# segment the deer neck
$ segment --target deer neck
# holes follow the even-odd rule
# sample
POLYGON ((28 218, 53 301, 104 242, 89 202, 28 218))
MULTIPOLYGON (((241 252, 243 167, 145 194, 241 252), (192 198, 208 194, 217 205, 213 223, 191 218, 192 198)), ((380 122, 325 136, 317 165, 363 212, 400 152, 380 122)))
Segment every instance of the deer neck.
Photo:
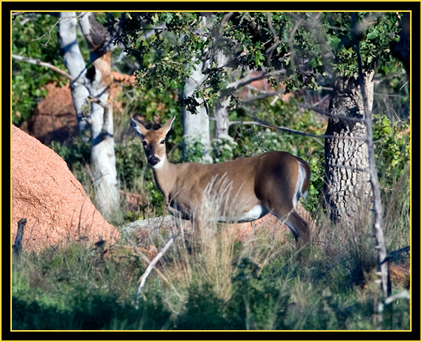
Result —
POLYGON ((175 181, 175 177, 177 170, 177 165, 171 163, 167 160, 167 156, 165 154, 162 159, 158 164, 153 167, 153 172, 156 183, 160 190, 163 194, 166 200, 167 200, 172 192, 174 185, 175 181))

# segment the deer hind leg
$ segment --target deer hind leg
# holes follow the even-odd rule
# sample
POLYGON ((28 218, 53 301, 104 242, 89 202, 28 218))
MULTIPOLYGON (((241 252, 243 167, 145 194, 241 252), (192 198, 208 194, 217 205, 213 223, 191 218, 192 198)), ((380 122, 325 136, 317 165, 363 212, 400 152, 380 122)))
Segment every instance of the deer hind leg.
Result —
POLYGON ((277 210, 273 210, 273 214, 289 227, 295 238, 298 249, 310 242, 310 229, 308 223, 297 213, 293 207, 288 212, 277 210))

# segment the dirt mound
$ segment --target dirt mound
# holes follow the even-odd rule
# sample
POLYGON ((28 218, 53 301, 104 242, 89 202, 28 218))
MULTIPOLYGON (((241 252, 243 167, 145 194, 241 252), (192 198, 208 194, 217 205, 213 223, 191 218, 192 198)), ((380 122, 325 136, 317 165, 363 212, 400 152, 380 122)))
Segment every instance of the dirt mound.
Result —
MULTIPOLYGON (((27 133, 41 141, 44 144, 48 145, 54 140, 62 143, 72 137, 76 135, 78 131, 76 115, 69 84, 59 87, 56 82, 45 85, 48 94, 37 106, 34 112, 27 121, 24 122, 20 128, 27 133)), ((122 85, 135 85, 135 76, 131 75, 121 74, 117 72, 111 72, 114 80, 111 86, 110 91, 111 98, 110 101, 114 107, 114 114, 118 115, 124 111, 122 102, 116 100, 122 91, 122 85)))
POLYGON ((45 144, 49 144, 53 140, 62 142, 66 140, 77 133, 77 120, 70 89, 68 84, 59 88, 55 82, 46 85, 46 87, 48 94, 44 100, 40 102, 34 112, 27 121, 22 124, 21 129, 45 144))
POLYGON ((79 181, 75 178, 62 158, 53 151, 15 126, 12 126, 12 239, 15 240, 17 229, 17 222, 23 218, 27 219, 23 240, 23 250, 33 250, 38 251, 49 245, 53 245, 77 239, 88 239, 93 242, 98 241, 99 235, 110 244, 120 236, 116 228, 108 223, 96 209, 88 197, 79 181))

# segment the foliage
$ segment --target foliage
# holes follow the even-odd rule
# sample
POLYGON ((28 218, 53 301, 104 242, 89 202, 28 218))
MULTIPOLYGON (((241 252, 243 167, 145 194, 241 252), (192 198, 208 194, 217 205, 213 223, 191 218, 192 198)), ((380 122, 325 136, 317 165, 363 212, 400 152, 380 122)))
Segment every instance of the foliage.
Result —
MULTIPOLYGON (((12 53, 18 55, 35 58, 51 64, 64 70, 64 66, 60 57, 60 50, 56 36, 56 28, 52 29, 50 33, 46 28, 52 28, 58 19, 43 13, 28 13, 16 17, 12 25, 12 53)), ((37 104, 48 94, 44 87, 47 83, 56 82, 62 87, 66 81, 55 72, 44 67, 30 64, 12 59, 12 121, 15 125, 19 125, 31 115, 37 104)))
POLYGON ((186 136, 188 137, 184 137, 183 146, 185 150, 185 157, 186 161, 204 163, 204 164, 208 164, 212 163, 212 159, 209 154, 209 153, 205 156, 203 151, 205 147, 203 143, 199 137, 198 137, 186 136))
POLYGON ((234 155, 233 153, 237 146, 237 144, 235 140, 230 136, 224 136, 220 138, 213 139, 212 144, 212 151, 213 161, 216 163, 228 161, 234 159, 234 155))
MULTIPOLYGON (((208 77, 183 104, 194 112, 197 105, 196 98, 204 99, 206 107, 211 108, 223 97, 232 95, 235 89, 226 87, 235 77, 241 77, 247 69, 264 70, 270 74, 270 80, 274 86, 281 83, 286 85, 287 92, 301 88, 318 89, 322 77, 336 72, 341 76, 357 76, 356 54, 352 45, 352 16, 351 12, 331 13, 295 13, 281 12, 277 13, 255 12, 202 14, 188 12, 176 13, 128 13, 124 19, 119 21, 121 32, 116 40, 124 44, 127 51, 143 60, 143 67, 137 74, 138 84, 145 90, 150 79, 155 81, 155 85, 160 91, 179 89, 183 79, 189 76, 194 67, 201 60, 209 60, 211 65, 202 72, 208 77), (231 58, 227 66, 223 68, 217 66, 215 58, 220 50, 231 58), (146 38, 145 32, 150 30, 155 32, 150 38, 146 38)), ((381 76, 404 73, 398 61, 393 58, 389 49, 390 42, 399 40, 399 27, 400 14, 395 12, 377 13, 358 12, 357 23, 362 32, 359 38, 364 70, 375 69, 381 76)), ((114 18, 107 23, 110 27, 118 20, 114 18)))
MULTIPOLYGON (((358 28, 360 32, 359 42, 362 61, 362 66, 364 71, 376 69, 383 77, 387 75, 392 71, 396 72, 397 68, 397 60, 393 58, 390 52, 390 44, 393 40, 398 41, 400 28, 399 26, 400 14, 394 12, 376 13, 371 13, 357 12, 356 16, 359 24, 358 28)), ((337 62, 334 68, 339 72, 340 76, 352 76, 357 80, 357 57, 353 47, 352 26, 352 13, 323 13, 320 19, 326 27, 333 27, 328 29, 328 36, 330 40, 330 46, 335 54, 337 62), (336 28, 340 29, 342 34, 335 33, 336 28)))
POLYGON ((39 255, 29 253, 14 263, 12 283, 13 330, 36 329, 50 330, 65 329, 75 330, 86 329, 141 329, 144 324, 153 329, 160 329, 168 318, 169 314, 162 306, 159 298, 142 305, 140 311, 135 310, 130 300, 136 293, 136 283, 144 269, 139 259, 123 251, 109 259, 105 259, 101 251, 81 243, 74 243, 64 247, 54 246, 46 249, 39 255))
POLYGON ((374 115, 374 138, 377 168, 385 186, 391 187, 393 179, 397 179, 405 173, 406 166, 410 161, 410 133, 409 135, 410 126, 408 122, 398 121, 393 124, 385 114, 383 115, 374 115))
POLYGON ((62 144, 56 141, 52 141, 49 147, 55 151, 67 164, 69 168, 77 179, 79 180, 88 194, 92 193, 92 179, 91 175, 87 170, 90 164, 91 152, 91 143, 87 140, 85 136, 75 136, 62 144))
POLYGON ((75 170, 75 168, 84 164, 89 163, 91 155, 91 149, 90 142, 80 136, 76 136, 71 139, 70 142, 65 142, 63 145, 56 141, 52 141, 50 147, 64 160, 65 160, 71 171, 75 170))
POLYGON ((120 180, 121 185, 127 188, 133 188, 135 184, 136 179, 144 175, 143 169, 145 168, 145 157, 143 152, 143 148, 141 139, 136 139, 134 140, 130 140, 115 144, 116 162, 116 166, 117 170, 120 180))

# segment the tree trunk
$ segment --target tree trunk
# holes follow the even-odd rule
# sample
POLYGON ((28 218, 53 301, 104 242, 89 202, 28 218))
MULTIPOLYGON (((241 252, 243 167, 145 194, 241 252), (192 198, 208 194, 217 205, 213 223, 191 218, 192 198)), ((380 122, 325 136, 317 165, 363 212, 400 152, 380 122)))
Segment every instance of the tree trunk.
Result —
MULTIPOLYGON (((326 135, 346 138, 344 139, 326 139, 325 144, 326 178, 326 187, 325 191, 328 211, 333 222, 342 222, 349 226, 358 219, 364 220, 367 212, 361 208, 367 208, 371 199, 371 186, 369 182, 368 165, 368 146, 366 140, 358 140, 353 138, 367 139, 366 127, 363 121, 357 121, 347 120, 347 118, 364 119, 364 108, 362 95, 359 90, 357 80, 353 78, 339 78, 335 80, 333 97, 330 103, 329 112, 337 117, 329 119, 326 135)), ((373 79, 374 71, 365 74, 366 91, 368 100, 368 107, 372 110, 373 98, 373 79)))
MULTIPOLYGON (((192 114, 189 110, 185 109, 183 111, 183 129, 184 131, 183 156, 185 160, 189 159, 189 151, 197 141, 202 144, 202 162, 213 162, 209 154, 210 150, 209 116, 205 107, 205 106, 196 106, 197 114, 192 114)), ((201 71, 210 65, 208 60, 198 64, 196 68, 185 83, 182 97, 185 98, 192 96, 196 88, 200 86, 207 76, 201 71)), ((206 27, 206 18, 202 17, 202 27, 206 27)), ((195 99, 200 105, 203 101, 203 99, 197 98, 195 99)))
MULTIPOLYGON (((220 102, 214 109, 214 116, 216 125, 215 128, 214 137, 217 138, 228 136, 229 130, 229 116, 228 109, 230 102, 230 98, 226 96, 222 98, 220 102)), ((215 60, 217 68, 221 68, 225 66, 229 59, 223 52, 222 50, 218 50, 215 60)))
MULTIPOLYGON (((60 19, 58 26, 58 39, 63 57, 63 61, 71 76, 75 78, 79 77, 79 80, 85 80, 86 69, 85 68, 85 63, 76 40, 76 32, 77 20, 75 12, 62 12, 58 14, 60 19)), ((86 120, 89 114, 89 103, 88 99, 89 91, 82 83, 74 82, 71 86, 71 93, 76 113, 79 131, 81 133, 85 131, 89 128, 88 122, 86 120)))
POLYGON ((76 40, 76 20, 74 12, 60 13, 60 18, 75 17, 60 21, 59 34, 67 68, 73 77, 79 77, 78 81, 83 83, 85 91, 81 90, 78 83, 74 82, 71 88, 76 110, 81 117, 81 121, 88 123, 90 127, 91 137, 91 164, 93 172, 94 186, 96 193, 96 200, 98 208, 105 217, 110 219, 115 211, 119 210, 119 200, 118 181, 115 161, 112 107, 109 103, 109 89, 113 80, 111 72, 110 59, 111 55, 110 48, 110 37, 107 30, 97 22, 93 13, 89 12, 79 19, 79 23, 90 50, 91 65, 87 70, 76 40), (88 94, 92 101, 88 101, 88 94))
MULTIPOLYGON (((206 108, 198 106, 196 109, 198 114, 191 113, 187 108, 183 112, 183 123, 184 135, 183 154, 185 160, 189 159, 189 152, 195 143, 200 142, 202 145, 202 152, 203 156, 202 161, 207 162, 209 158, 210 145, 209 118, 206 108)), ((197 86, 203 82, 206 76, 202 72, 204 62, 201 62, 185 83, 184 90, 182 96, 185 98, 192 96, 197 86)), ((196 99, 198 103, 202 103, 203 99, 196 99)))
POLYGON ((93 167, 94 185, 96 192, 97 203, 101 212, 109 219, 119 208, 119 199, 120 199, 114 147, 114 137, 112 104, 109 103, 110 93, 110 87, 113 81, 113 77, 111 73, 111 40, 107 29, 97 22, 93 13, 90 12, 80 20, 80 26, 88 45, 90 52, 90 58, 92 65, 87 72, 87 76, 90 82, 90 92, 92 97, 100 101, 102 105, 92 102, 91 107, 91 162, 93 167))

